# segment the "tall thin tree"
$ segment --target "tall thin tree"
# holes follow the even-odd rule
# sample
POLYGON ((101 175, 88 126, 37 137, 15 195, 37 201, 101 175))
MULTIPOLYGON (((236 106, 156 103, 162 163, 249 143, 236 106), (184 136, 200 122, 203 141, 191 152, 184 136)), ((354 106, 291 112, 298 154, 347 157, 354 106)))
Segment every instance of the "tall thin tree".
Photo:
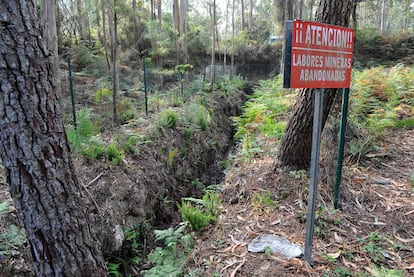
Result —
POLYGON ((210 77, 210 89, 213 89, 213 85, 215 81, 215 52, 216 32, 216 0, 213 0, 210 6, 211 22, 211 30, 212 34, 211 45, 211 58, 210 77))
POLYGON ((113 114, 113 123, 116 124, 118 120, 117 115, 117 105, 118 83, 118 63, 117 59, 118 53, 117 55, 118 41, 118 29, 117 24, 118 26, 117 7, 117 0, 113 0, 110 7, 108 7, 108 16, 109 30, 111 46, 111 58, 112 82, 113 114))

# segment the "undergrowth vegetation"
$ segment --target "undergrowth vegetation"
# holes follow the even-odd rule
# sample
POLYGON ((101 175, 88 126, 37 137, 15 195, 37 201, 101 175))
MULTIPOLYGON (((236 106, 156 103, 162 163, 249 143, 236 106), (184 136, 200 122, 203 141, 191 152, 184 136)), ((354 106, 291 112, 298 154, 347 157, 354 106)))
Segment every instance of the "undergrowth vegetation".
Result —
MULTIPOLYGON (((112 258, 107 264, 111 276, 121 276, 130 263, 131 269, 136 262, 141 263, 145 262, 145 269, 139 273, 143 276, 181 276, 185 271, 187 257, 193 247, 195 234, 201 234, 206 227, 217 224, 221 209, 221 201, 215 189, 211 187, 206 187, 199 179, 195 179, 191 183, 196 191, 203 192, 201 198, 196 198, 191 196, 182 198, 176 205, 183 221, 175 227, 171 227, 164 230, 155 230, 153 234, 157 247, 141 260, 138 257, 141 252, 136 250, 143 246, 130 247, 131 253, 134 259, 124 259, 112 258)), ((141 149, 145 144, 159 145, 161 138, 169 137, 171 133, 182 135, 188 145, 194 133, 208 131, 213 123, 213 110, 208 104, 211 100, 212 93, 208 91, 200 91, 191 98, 178 100, 179 96, 174 100, 163 102, 160 106, 162 110, 155 115, 151 124, 145 119, 138 119, 130 121, 113 139, 119 143, 102 144, 104 150, 102 160, 114 160, 118 157, 116 153, 131 154, 136 157, 140 155, 141 149), (148 127, 145 131, 141 132, 135 130, 142 130, 143 126, 148 127), (179 107, 175 104, 182 101, 179 107), (110 155, 112 151, 116 154, 110 155)), ((232 94, 239 93, 246 83, 242 78, 224 78, 216 84, 226 90, 218 92, 219 96, 231 98, 232 94)), ((186 150, 167 141, 165 147, 160 147, 161 155, 165 160, 167 168, 174 169, 175 163, 186 150)), ((144 235, 135 231, 130 231, 125 233, 128 240, 125 244, 136 245, 137 237, 144 235)), ((94 139, 100 140, 98 135, 94 134, 87 137, 84 141, 89 142, 94 139)), ((173 201, 167 194, 162 200, 166 205, 173 201)))
POLYGON ((178 205, 182 218, 189 223, 194 231, 197 231, 205 227, 211 223, 216 223, 219 215, 221 211, 220 208, 221 202, 216 193, 212 191, 208 191, 203 195, 202 199, 192 198, 193 197, 182 198, 181 202, 182 203, 178 205))
MULTIPOLYGON (((382 138, 394 130, 414 127, 414 68, 399 64, 391 68, 381 67, 375 67, 363 70, 354 70, 351 90, 348 123, 348 133, 350 140, 347 152, 352 161, 358 161, 375 148, 377 140, 382 138)), ((249 100, 245 105, 243 114, 235 118, 236 132, 235 137, 241 141, 242 155, 245 161, 251 161, 254 157, 263 152, 260 137, 280 139, 284 131, 292 101, 288 90, 282 88, 281 77, 261 81, 254 91, 249 100)))
POLYGON ((190 197, 182 198, 181 204, 178 205, 183 221, 175 228, 171 227, 164 230, 154 230, 156 241, 162 243, 148 255, 148 259, 151 264, 151 268, 140 272, 146 277, 182 276, 185 271, 185 266, 188 256, 194 245, 194 231, 198 231, 210 224, 216 223, 221 210, 221 202, 218 196, 215 192, 207 190, 201 199, 190 197))
POLYGON ((72 151, 79 152, 90 162, 94 160, 103 158, 112 163, 117 164, 121 163, 124 157, 124 151, 114 140, 108 143, 104 143, 98 134, 99 128, 93 120, 90 110, 86 109, 82 109, 77 114, 77 123, 76 128, 71 126, 66 128, 68 140, 72 148, 72 151))
MULTIPOLYGON (((23 246, 26 238, 25 234, 25 230, 13 224, 7 226, 7 230, 0 232, 0 258, 3 256, 13 255, 19 248, 23 246)), ((0 203, 0 220, 5 215, 9 213, 14 209, 10 202, 7 200, 0 203)))
MULTIPOLYGON (((401 64, 390 67, 373 67, 369 69, 354 70, 351 89, 347 133, 347 154, 350 163, 358 163, 363 161, 368 153, 378 150, 382 140, 400 129, 414 129, 414 68, 401 64)), ((257 155, 265 151, 260 148, 264 143, 264 138, 273 138, 277 140, 282 136, 291 104, 289 92, 281 88, 280 79, 274 79, 261 82, 245 106, 243 114, 235 119, 237 129, 236 138, 240 139, 242 160, 250 162, 257 155)), ((378 232, 370 232, 367 236, 358 240, 358 253, 346 249, 342 252, 321 255, 326 261, 329 267, 322 276, 403 276, 403 270, 388 268, 385 264, 387 257, 387 250, 397 252, 406 246, 391 245, 388 239, 378 232), (346 266, 339 266, 337 262, 341 263, 339 256, 344 255, 351 260, 361 252, 371 265, 359 271, 351 270, 346 266)), ((316 212, 316 218, 314 232, 317 237, 322 240, 326 239, 332 227, 339 226, 342 222, 334 210, 321 206, 316 212)), ((252 196, 251 203, 256 211, 264 213, 278 208, 278 204, 267 191, 258 191, 252 196)), ((293 178, 306 180, 307 176, 305 171, 290 171, 293 178)), ((410 172, 409 183, 414 184, 414 174, 410 172)), ((297 216, 304 222, 305 216, 297 216)))
POLYGON ((184 266, 188 255, 192 248, 194 241, 192 234, 188 232, 187 227, 188 223, 182 223, 176 228, 171 227, 165 230, 154 230, 156 241, 163 243, 150 253, 148 257, 149 260, 153 266, 150 269, 140 272, 146 277, 182 276, 184 270, 184 266))
POLYGON ((377 67, 361 71, 354 71, 352 83, 352 90, 350 98, 349 127, 353 136, 349 148, 349 153, 355 162, 359 160, 375 148, 375 141, 389 134, 392 131, 397 129, 414 127, 414 68, 399 64, 391 68, 377 67))
POLYGON ((250 96, 249 101, 245 103, 244 111, 241 116, 234 118, 235 122, 236 130, 235 138, 241 140, 242 150, 242 154, 245 160, 251 161, 257 155, 263 152, 257 136, 261 136, 279 139, 283 133, 287 123, 286 113, 290 108, 290 98, 288 97, 289 91, 282 88, 282 80, 280 76, 272 79, 260 81, 258 86, 254 89, 254 93, 250 96))

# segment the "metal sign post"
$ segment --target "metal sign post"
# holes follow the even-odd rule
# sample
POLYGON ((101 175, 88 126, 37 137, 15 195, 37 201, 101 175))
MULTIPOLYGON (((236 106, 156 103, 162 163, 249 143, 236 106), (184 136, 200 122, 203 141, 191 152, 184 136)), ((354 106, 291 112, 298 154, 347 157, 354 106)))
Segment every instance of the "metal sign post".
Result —
POLYGON ((315 93, 314 112, 313 124, 312 145, 311 155, 310 176, 310 182, 308 200, 308 209, 306 227, 306 235, 305 246, 304 259, 310 264, 312 264, 311 253, 312 255, 312 246, 314 226, 315 212, 317 189, 318 185, 319 163, 320 146, 321 136, 322 123, 323 97, 324 89, 316 89, 315 93))

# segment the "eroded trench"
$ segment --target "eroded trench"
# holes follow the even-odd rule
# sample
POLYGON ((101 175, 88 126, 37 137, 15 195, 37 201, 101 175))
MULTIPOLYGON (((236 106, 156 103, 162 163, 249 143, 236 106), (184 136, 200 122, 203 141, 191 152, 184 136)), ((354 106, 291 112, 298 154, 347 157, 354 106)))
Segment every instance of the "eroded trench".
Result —
POLYGON ((95 230, 102 243, 105 256, 128 255, 128 245, 121 245, 124 237, 122 231, 128 228, 134 228, 138 230, 143 247, 142 252, 143 257, 150 252, 154 245, 151 235, 153 229, 164 229, 181 221, 177 206, 182 197, 201 197, 204 187, 221 183, 225 176, 223 163, 235 142, 233 138, 235 130, 232 117, 239 115, 248 95, 252 93, 252 85, 247 85, 242 91, 229 93, 217 92, 212 92, 204 104, 210 112, 211 120, 207 128, 189 133, 185 126, 179 126, 162 130, 156 135, 151 138, 151 143, 145 144, 140 150, 138 158, 126 155, 124 166, 110 166, 106 164, 96 163, 87 167, 81 164, 77 165, 78 170, 84 170, 81 175, 84 183, 88 184, 85 200, 88 204, 90 214, 95 226, 100 226, 95 230), (92 185, 90 180, 96 180, 92 185))
MULTIPOLYGON (((149 134, 149 142, 141 145, 139 155, 125 154, 124 162, 120 165, 115 165, 101 161, 86 163, 83 158, 74 156, 74 161, 78 177, 82 185, 83 191, 82 195, 92 222, 93 231, 101 243, 104 254, 108 260, 121 258, 130 255, 124 232, 127 229, 134 229, 139 235, 139 239, 142 246, 141 255, 144 259, 155 246, 153 235, 153 229, 165 229, 182 221, 177 206, 182 197, 202 197, 204 187, 221 183, 225 177, 223 163, 227 158, 230 149, 234 146, 235 142, 233 138, 235 130, 232 117, 239 115, 248 95, 252 93, 252 85, 247 85, 242 91, 234 92, 225 92, 215 91, 205 98, 204 104, 210 112, 210 121, 207 128, 194 130, 191 134, 184 126, 177 125, 173 128, 168 128, 149 134)), ((22 249, 19 255, 20 262, 6 263, 6 276, 33 276, 31 256, 28 249, 22 249)), ((135 132, 145 132, 138 127, 135 132)), ((103 136, 112 136, 117 134, 103 134, 103 136)))
MULTIPOLYGON (((228 153, 235 143, 233 138, 235 130, 232 117, 240 115, 247 96, 252 93, 252 85, 247 85, 242 91, 232 92, 224 92, 216 91, 207 97, 204 104, 210 112, 210 121, 207 128, 188 131, 187 127, 178 125, 173 128, 167 128, 153 133, 146 144, 140 147, 139 155, 135 155, 125 152, 125 157, 122 165, 115 165, 102 161, 87 163, 84 158, 74 155, 73 159, 79 180, 83 188, 82 196, 92 223, 91 228, 101 243, 103 252, 107 260, 116 259, 128 259, 130 248, 125 238, 125 229, 136 229, 142 248, 141 255, 144 259, 155 246, 153 234, 153 229, 165 229, 179 223, 181 220, 177 205, 183 197, 201 197, 203 193, 203 188, 221 183, 225 177, 223 161, 227 160, 228 153)), ((32 260, 27 247, 18 254, 20 262, 5 263, 7 269, 2 273, 8 276, 34 276, 32 268, 32 260)), ((102 138, 116 135, 116 131, 112 130, 112 134, 102 134, 102 138)), ((134 132, 145 132, 138 127, 134 132)))

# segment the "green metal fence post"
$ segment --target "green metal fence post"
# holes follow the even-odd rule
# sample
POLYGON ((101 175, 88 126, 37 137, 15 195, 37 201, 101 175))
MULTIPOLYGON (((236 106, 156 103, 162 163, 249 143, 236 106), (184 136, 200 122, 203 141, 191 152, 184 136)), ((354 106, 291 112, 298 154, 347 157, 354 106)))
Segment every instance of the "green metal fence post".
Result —
POLYGON ((75 107, 75 97, 73 87, 72 69, 71 66, 71 55, 69 54, 67 62, 68 64, 69 78, 69 82, 71 97, 72 107, 72 111, 74 124, 74 128, 76 131, 77 127, 76 110, 75 107))
POLYGON ((148 101, 147 86, 146 69, 146 62, 147 60, 144 56, 143 61, 144 78, 144 87, 145 103, 145 110, 147 116, 148 114, 148 101))
POLYGON ((334 187, 334 208, 338 210, 339 194, 339 189, 341 181, 342 176, 343 156, 344 152, 345 136, 346 127, 348 110, 349 88, 343 88, 342 106, 341 121, 340 126, 340 130, 337 161, 336 172, 336 177, 334 187))

